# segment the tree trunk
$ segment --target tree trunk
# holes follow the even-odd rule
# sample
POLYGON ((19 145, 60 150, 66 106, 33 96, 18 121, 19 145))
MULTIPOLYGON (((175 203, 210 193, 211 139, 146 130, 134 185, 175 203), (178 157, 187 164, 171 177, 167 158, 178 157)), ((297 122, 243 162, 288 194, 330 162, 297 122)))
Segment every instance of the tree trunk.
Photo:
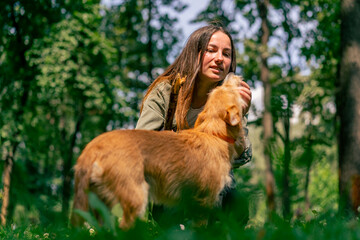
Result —
POLYGON ((304 188, 305 194, 304 193, 305 205, 305 211, 309 210, 311 206, 310 202, 309 193, 310 178, 311 168, 313 160, 312 146, 312 142, 309 138, 309 142, 308 145, 305 150, 305 151, 309 152, 305 155, 308 156, 308 157, 306 165, 306 169, 305 184, 304 188))
POLYGON ((152 0, 148 0, 148 11, 147 28, 147 32, 148 38, 147 49, 148 67, 148 72, 149 80, 152 81, 153 81, 152 71, 154 67, 153 66, 153 44, 152 40, 153 30, 151 25, 152 17, 152 0))
POLYGON ((360 123, 360 34, 360 2, 357 0, 341 0, 341 55, 339 83, 340 88, 337 97, 337 108, 340 122, 339 143, 339 189, 340 197, 339 208, 340 212, 345 212, 353 210, 357 215, 360 204, 360 123))
MULTIPOLYGON (((286 95, 287 100, 287 104, 285 112, 283 116, 284 136, 284 151, 283 174, 283 190, 282 197, 283 217, 288 220, 291 216, 291 201, 290 184, 291 174, 290 170, 291 156, 291 148, 290 131, 291 127, 290 123, 291 111, 291 107, 293 100, 290 93, 286 95)), ((287 57, 289 70, 287 74, 291 81, 288 83, 289 89, 292 81, 294 81, 294 69, 292 63, 292 51, 290 47, 290 43, 292 42, 294 36, 293 35, 291 29, 295 27, 290 19, 290 9, 287 3, 283 1, 281 5, 284 15, 284 22, 288 27, 286 32, 288 37, 285 43, 287 57)))
POLYGON ((269 40, 270 33, 269 26, 267 19, 267 14, 268 10, 269 2, 268 0, 257 0, 257 4, 262 22, 261 23, 261 29, 262 33, 261 38, 261 73, 260 78, 263 84, 264 90, 264 113, 263 117, 264 139, 264 156, 266 169, 265 177, 266 175, 266 185, 267 205, 269 213, 269 217, 275 210, 275 196, 274 192, 275 184, 275 180, 272 168, 271 151, 271 142, 273 138, 273 122, 271 110, 271 91, 272 93, 271 84, 269 78, 269 70, 267 61, 268 57, 267 45, 269 40))
POLYGON ((290 100, 288 95, 288 102, 285 117, 284 115, 283 121, 285 134, 284 141, 284 153, 283 174, 283 192, 282 196, 283 208, 283 216, 286 220, 287 219, 292 216, 291 215, 291 211, 290 206, 291 205, 290 198, 290 185, 289 187, 290 179, 290 164, 291 160, 290 141, 290 100))
POLYGON ((14 151, 9 151, 8 155, 6 156, 4 169, 3 172, 3 197, 1 209, 1 223, 4 227, 5 226, 7 221, 8 212, 7 212, 10 200, 10 191, 11 175, 13 164, 13 155, 14 151))
POLYGON ((62 205, 62 210, 63 214, 67 217, 69 212, 69 202, 72 190, 71 187, 71 182, 73 177, 72 174, 71 170, 73 163, 73 150, 75 146, 76 142, 76 136, 79 131, 84 118, 84 115, 80 112, 78 115, 78 119, 76 123, 75 129, 70 139, 70 144, 68 150, 67 156, 68 157, 64 158, 63 174, 62 205))
MULTIPOLYGON (((18 65, 19 72, 25 72, 25 74, 19 75, 19 78, 24 80, 21 82, 23 89, 22 95, 20 99, 15 99, 15 101, 19 100, 19 103, 17 103, 20 107, 14 114, 15 119, 14 120, 17 126, 23 123, 23 119, 24 109, 27 103, 29 95, 30 89, 30 84, 33 77, 26 74, 28 70, 28 63, 25 57, 26 48, 24 45, 21 28, 19 25, 15 16, 16 16, 15 4, 12 4, 11 15, 12 23, 15 29, 16 35, 16 40, 15 44, 17 45, 18 53, 19 58, 18 65)), ((14 161, 14 157, 18 147, 20 143, 19 141, 12 141, 9 152, 5 158, 5 163, 3 173, 3 195, 1 211, 1 224, 6 226, 6 219, 9 218, 8 213, 8 208, 10 200, 11 175, 14 161)), ((21 134, 21 129, 17 128, 13 136, 14 139, 21 134)))

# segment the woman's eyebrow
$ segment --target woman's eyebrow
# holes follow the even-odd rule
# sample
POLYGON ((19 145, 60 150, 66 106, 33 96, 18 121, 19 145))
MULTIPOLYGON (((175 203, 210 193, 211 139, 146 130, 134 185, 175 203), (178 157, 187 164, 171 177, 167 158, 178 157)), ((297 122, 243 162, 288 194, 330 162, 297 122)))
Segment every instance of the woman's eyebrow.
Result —
MULTIPOLYGON (((213 47, 217 48, 219 47, 215 44, 213 44, 209 43, 208 47, 213 47)), ((231 50, 231 48, 224 48, 224 50, 232 51, 231 50)))

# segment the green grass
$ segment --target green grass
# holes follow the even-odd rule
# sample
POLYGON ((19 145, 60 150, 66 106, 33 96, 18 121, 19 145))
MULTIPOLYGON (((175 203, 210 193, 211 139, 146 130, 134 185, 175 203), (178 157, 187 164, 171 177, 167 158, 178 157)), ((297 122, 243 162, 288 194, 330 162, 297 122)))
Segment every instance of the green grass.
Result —
POLYGON ((273 239, 283 239, 287 240, 294 239, 311 239, 318 240, 322 239, 331 240, 360 239, 360 223, 357 218, 347 219, 341 218, 333 214, 325 214, 308 221, 299 221, 287 222, 275 216, 272 221, 261 226, 242 226, 232 219, 220 216, 220 220, 206 228, 201 228, 195 229, 185 225, 185 230, 181 230, 179 224, 163 229, 158 226, 153 222, 138 221, 134 229, 127 232, 123 232, 117 227, 112 229, 105 225, 99 226, 96 228, 91 227, 71 228, 67 227, 66 224, 57 224, 46 226, 35 225, 21 226, 12 225, 5 227, 0 227, 0 239, 65 239, 164 239, 208 239, 273 239))
MULTIPOLYGON (((196 228, 192 227, 191 221, 181 221, 186 229, 181 229, 179 224, 170 224, 160 227, 155 221, 151 220, 151 214, 149 214, 149 219, 137 222, 134 228, 127 232, 121 231, 118 227, 118 220, 121 215, 121 211, 110 211, 94 194, 90 193, 89 198, 90 207, 98 213, 102 220, 101 226, 92 213, 77 211, 89 224, 85 226, 77 228, 69 227, 67 222, 60 219, 62 218, 54 218, 52 222, 45 225, 36 224, 36 223, 11 224, 5 227, 0 227, 0 239, 19 239, 23 240, 44 239, 59 239, 63 240, 70 239, 143 239, 148 240, 157 239, 161 240, 166 239, 177 240, 190 239, 202 239, 206 240, 233 239, 280 240, 278 239, 290 240, 294 239, 305 240, 319 240, 324 239, 329 240, 333 239, 335 240, 360 239, 360 221, 357 217, 345 218, 340 216, 331 211, 320 213, 313 210, 311 218, 305 215, 302 219, 289 221, 285 221, 280 217, 276 215, 272 216, 271 220, 264 223, 257 223, 253 221, 244 224, 242 216, 243 208, 231 208, 232 211, 227 213, 220 211, 216 212, 210 224, 205 228, 196 228)), ((171 215, 166 215, 166 222, 171 223, 173 219, 171 215)))

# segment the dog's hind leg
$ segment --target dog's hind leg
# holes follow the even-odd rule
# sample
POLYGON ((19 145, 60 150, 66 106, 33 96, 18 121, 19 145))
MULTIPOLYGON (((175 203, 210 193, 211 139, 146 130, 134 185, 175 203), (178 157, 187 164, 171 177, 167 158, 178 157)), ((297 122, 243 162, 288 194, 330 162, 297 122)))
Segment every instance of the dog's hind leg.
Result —
POLYGON ((132 227, 138 217, 143 217, 145 213, 148 201, 148 192, 149 186, 144 180, 141 184, 136 184, 132 183, 131 186, 133 187, 120 191, 115 193, 117 196, 123 210, 123 216, 120 223, 120 229, 126 230, 132 227))

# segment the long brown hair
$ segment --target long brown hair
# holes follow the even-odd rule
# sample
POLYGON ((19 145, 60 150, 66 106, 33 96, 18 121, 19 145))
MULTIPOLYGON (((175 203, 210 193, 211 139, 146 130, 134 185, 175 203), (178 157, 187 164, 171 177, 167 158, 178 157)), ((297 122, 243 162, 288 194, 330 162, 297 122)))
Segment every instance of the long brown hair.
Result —
POLYGON ((178 130, 188 128, 188 124, 186 118, 187 113, 190 107, 196 78, 200 70, 203 59, 203 56, 206 50, 211 37, 214 33, 219 31, 224 33, 230 38, 232 51, 231 62, 229 72, 235 72, 236 66, 236 56, 234 44, 230 33, 223 27, 218 25, 212 24, 200 28, 192 33, 188 39, 184 48, 180 54, 170 66, 158 77, 154 81, 149 87, 147 92, 143 100, 141 109, 141 111, 145 100, 156 85, 161 82, 168 81, 171 85, 179 73, 181 77, 187 77, 179 92, 175 115, 178 130), (200 61, 198 60, 200 55, 200 61))

